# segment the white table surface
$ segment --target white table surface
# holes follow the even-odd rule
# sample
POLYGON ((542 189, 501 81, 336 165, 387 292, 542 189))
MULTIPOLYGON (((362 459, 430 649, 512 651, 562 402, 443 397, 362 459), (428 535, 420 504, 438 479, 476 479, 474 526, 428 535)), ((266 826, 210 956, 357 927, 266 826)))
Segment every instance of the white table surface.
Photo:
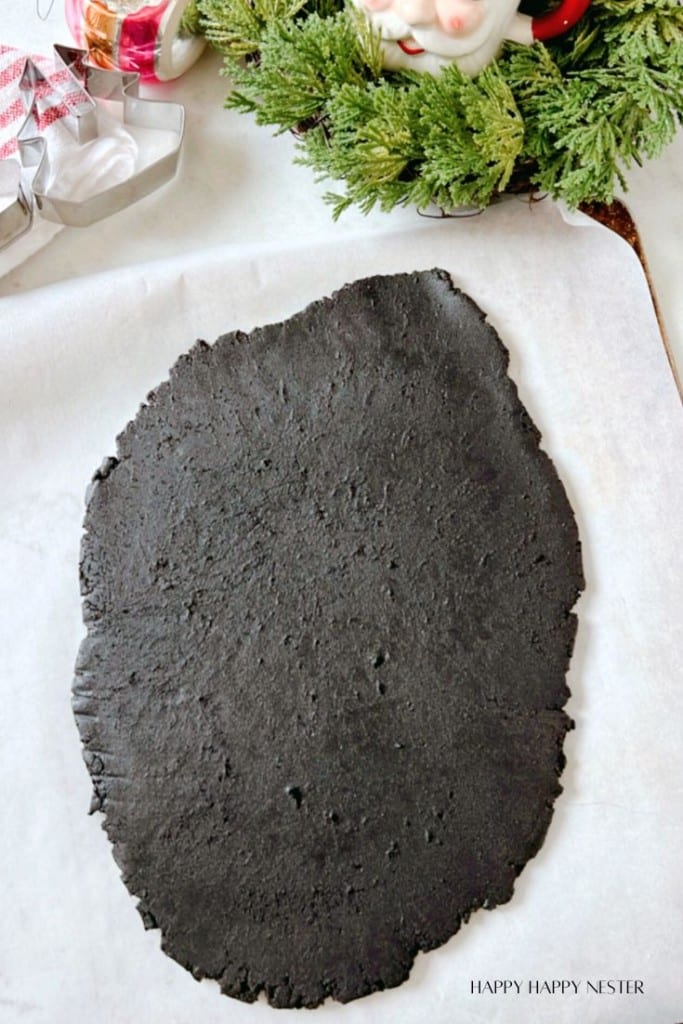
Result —
MULTIPOLYGON (((250 118, 222 108, 229 84, 220 74, 221 56, 208 51, 182 79, 150 92, 183 103, 187 112, 187 129, 180 171, 174 181, 127 210, 90 228, 64 230, 29 260, 0 279, 0 297, 108 269, 135 264, 222 245, 236 246, 309 240, 311 244, 336 238, 341 241, 360 232, 371 235, 411 226, 418 215, 412 208, 365 216, 352 208, 335 224, 321 196, 327 186, 314 184, 311 170, 294 165, 295 143, 288 133, 274 138, 268 129, 258 128, 250 118)), ((659 159, 629 173, 628 205, 640 231, 664 325, 678 369, 683 376, 683 290, 680 286, 683 258, 683 132, 659 159)), ((56 0, 46 21, 38 17, 32 0, 20 5, 13 0, 0 0, 1 43, 48 53, 53 42, 70 42, 60 0, 56 0)), ((49 0, 42 0, 41 10, 47 10, 49 0)))
MULTIPOLYGON (((683 900, 680 883, 683 834, 681 807, 683 689, 680 684, 683 421, 639 267, 629 250, 601 227, 570 228, 549 203, 528 211, 520 199, 463 222, 427 223, 410 210, 365 218, 352 210, 335 226, 308 171, 290 163, 294 144, 221 107, 226 85, 211 54, 183 79, 162 91, 188 108, 188 130, 180 173, 165 189, 95 228, 62 231, 42 250, 0 280, 0 491, 0 707, 0 800, 6 824, 0 829, 0 1024, 250 1024, 303 1016, 223 999, 158 953, 159 932, 144 933, 96 818, 86 817, 89 787, 68 699, 75 651, 82 633, 76 570, 86 482, 144 396, 195 338, 280 318, 356 276, 441 265, 481 304, 511 350, 511 374, 565 483, 579 521, 588 587, 578 607, 580 630, 569 680, 577 728, 568 738, 564 791, 543 849, 521 876, 511 904, 475 917, 451 943, 418 960, 407 984, 343 1008, 329 1003, 305 1018, 335 1024, 634 1024, 675 1024, 683 1019, 683 900), (521 978, 620 978, 645 978, 647 997, 478 997, 469 992, 470 979, 521 978), (601 298, 585 301, 580 267, 601 298), (547 297, 537 283, 538 267, 548 279, 547 297)), ((633 174, 630 206, 642 234, 671 340, 683 368, 683 291, 679 289, 683 224, 681 136, 663 160, 633 174)), ((41 23, 30 5, 0 0, 5 43, 46 52, 52 40, 67 38, 60 9, 41 23)))

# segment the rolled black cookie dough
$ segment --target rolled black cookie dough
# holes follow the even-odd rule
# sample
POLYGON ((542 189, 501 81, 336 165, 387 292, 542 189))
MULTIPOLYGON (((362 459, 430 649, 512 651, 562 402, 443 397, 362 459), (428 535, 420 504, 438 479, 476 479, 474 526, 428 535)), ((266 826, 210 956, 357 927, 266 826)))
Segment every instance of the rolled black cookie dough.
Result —
POLYGON ((173 369, 118 439, 118 455, 96 472, 88 503, 81 569, 87 635, 79 654, 73 704, 96 796, 122 875, 148 926, 161 928, 163 949, 197 976, 218 979, 223 992, 251 1002, 262 990, 274 1006, 313 1006, 329 996, 344 1002, 405 980, 416 953, 445 943, 475 909, 509 901, 515 878, 543 841, 559 791, 568 691, 565 678, 576 628, 571 609, 583 584, 576 526, 565 492, 506 371, 508 354, 480 310, 439 271, 360 280, 281 324, 196 345, 173 369))

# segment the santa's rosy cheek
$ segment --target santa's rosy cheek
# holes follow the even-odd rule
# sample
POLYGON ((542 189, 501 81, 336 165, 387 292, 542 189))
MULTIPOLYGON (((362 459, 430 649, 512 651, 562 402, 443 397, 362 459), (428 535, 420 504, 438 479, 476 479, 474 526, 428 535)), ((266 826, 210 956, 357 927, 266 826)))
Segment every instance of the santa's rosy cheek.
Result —
POLYGON ((452 35, 466 35, 471 33, 479 27, 484 19, 486 12, 486 4, 481 0, 436 0, 436 14, 439 25, 445 33, 452 35))

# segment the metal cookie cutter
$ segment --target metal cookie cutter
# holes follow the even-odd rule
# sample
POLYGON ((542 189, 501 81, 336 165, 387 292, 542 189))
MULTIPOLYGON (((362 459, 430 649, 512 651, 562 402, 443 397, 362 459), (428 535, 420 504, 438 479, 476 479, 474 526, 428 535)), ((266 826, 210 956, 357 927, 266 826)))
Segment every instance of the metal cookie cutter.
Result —
POLYGON ((13 200, 0 214, 0 251, 27 232, 33 223, 33 198, 22 179, 20 166, 15 160, 7 159, 0 161, 0 196, 14 196, 13 200))
POLYGON ((64 66, 59 87, 49 80, 31 59, 27 59, 20 85, 27 97, 27 116, 16 138, 23 176, 15 160, 0 162, 0 192, 17 194, 15 201, 0 213, 0 250, 30 229, 36 208, 48 220, 74 227, 88 226, 119 211, 154 191, 173 177, 177 169, 184 130, 184 107, 173 102, 144 99, 139 96, 140 75, 99 68, 87 63, 87 51, 71 47, 55 45, 56 64, 64 66), (121 102, 123 106, 123 124, 156 130, 165 130, 175 135, 175 142, 170 150, 123 181, 104 189, 85 199, 72 200, 51 194, 49 144, 39 133, 38 94, 47 90, 57 92, 59 101, 68 109, 61 119, 79 145, 98 138, 97 99, 121 102), (29 187, 26 181, 26 172, 36 169, 29 187))

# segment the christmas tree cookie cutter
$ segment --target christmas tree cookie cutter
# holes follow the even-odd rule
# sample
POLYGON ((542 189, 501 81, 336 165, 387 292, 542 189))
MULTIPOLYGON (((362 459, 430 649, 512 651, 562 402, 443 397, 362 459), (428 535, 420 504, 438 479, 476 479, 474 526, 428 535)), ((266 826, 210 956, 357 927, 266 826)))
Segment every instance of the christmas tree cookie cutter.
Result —
POLYGON ((37 210, 48 220, 72 227, 85 227, 116 213, 156 190, 176 174, 183 139, 185 115, 183 105, 139 97, 140 74, 98 68, 87 62, 87 51, 73 47, 54 45, 55 61, 62 72, 57 87, 53 78, 49 81, 35 62, 28 57, 19 86, 25 97, 26 117, 17 136, 19 163, 14 160, 0 161, 0 193, 15 194, 15 199, 0 214, 0 250, 30 230, 37 210), (128 126, 169 132, 173 141, 168 151, 123 180, 78 200, 66 198, 55 192, 51 183, 52 174, 49 143, 40 132, 41 118, 38 108, 38 97, 56 89, 59 93, 57 106, 66 107, 60 117, 79 146, 91 141, 99 136, 97 113, 98 101, 112 101, 122 104, 122 124, 128 126))

